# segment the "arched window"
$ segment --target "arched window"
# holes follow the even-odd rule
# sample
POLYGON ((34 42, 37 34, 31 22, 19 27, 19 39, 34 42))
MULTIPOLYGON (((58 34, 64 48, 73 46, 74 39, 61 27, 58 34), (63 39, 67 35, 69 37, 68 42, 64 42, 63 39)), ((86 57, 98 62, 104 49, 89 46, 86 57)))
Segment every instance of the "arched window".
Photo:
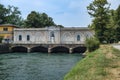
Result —
POLYGON ((19 41, 22 41, 22 35, 19 35, 19 41))
POLYGON ((77 35, 77 41, 80 41, 80 35, 77 35))
POLYGON ((27 35, 27 41, 30 41, 30 35, 27 35))
POLYGON ((53 30, 50 34, 50 40, 53 44, 55 41, 55 36, 53 30))
POLYGON ((52 31, 50 36, 53 37, 55 37, 54 32, 52 31))

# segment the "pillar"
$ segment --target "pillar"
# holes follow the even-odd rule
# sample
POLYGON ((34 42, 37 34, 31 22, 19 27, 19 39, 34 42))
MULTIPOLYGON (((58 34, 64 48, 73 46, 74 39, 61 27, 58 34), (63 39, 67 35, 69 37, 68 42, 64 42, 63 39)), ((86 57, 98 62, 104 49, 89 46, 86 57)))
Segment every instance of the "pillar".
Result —
POLYGON ((48 53, 51 53, 51 48, 48 48, 48 53))
POLYGON ((69 53, 72 53, 72 48, 69 48, 69 53))
POLYGON ((30 53, 30 48, 28 48, 27 51, 27 53, 30 53))

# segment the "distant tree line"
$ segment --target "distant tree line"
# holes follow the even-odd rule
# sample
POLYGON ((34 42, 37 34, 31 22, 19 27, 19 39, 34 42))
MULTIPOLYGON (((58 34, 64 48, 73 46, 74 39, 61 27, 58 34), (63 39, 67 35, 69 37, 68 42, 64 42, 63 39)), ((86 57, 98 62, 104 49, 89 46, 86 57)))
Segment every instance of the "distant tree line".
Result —
POLYGON ((92 22, 93 23, 88 26, 89 27, 95 31, 95 37, 99 39, 98 40, 102 43, 112 43, 120 41, 120 4, 116 10, 110 9, 110 2, 109 4, 107 0, 94 0, 93 2, 88 5, 90 6, 87 6, 87 8, 89 15, 93 18, 92 22))
POLYGON ((3 6, 5 5, 0 4, 0 24, 11 24, 16 25, 21 27, 34 28, 39 28, 52 26, 63 27, 65 26, 55 24, 51 16, 50 18, 46 13, 41 13, 34 11, 30 11, 32 12, 28 14, 26 19, 23 19, 21 15, 21 11, 19 11, 18 7, 10 6, 10 5, 7 7, 3 6))

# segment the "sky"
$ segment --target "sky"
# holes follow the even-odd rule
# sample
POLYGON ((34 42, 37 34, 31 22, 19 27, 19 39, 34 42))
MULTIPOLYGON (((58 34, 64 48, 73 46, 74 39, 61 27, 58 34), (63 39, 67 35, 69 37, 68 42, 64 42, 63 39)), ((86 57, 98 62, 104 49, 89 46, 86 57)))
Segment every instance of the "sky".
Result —
MULTIPOLYGON (((54 22, 59 25, 62 25, 66 27, 86 27, 91 23, 92 19, 88 13, 86 7, 94 0, 0 0, 0 3, 6 6, 11 5, 16 6, 14 7, 18 7, 21 12, 23 18, 26 19, 27 15, 32 11, 36 11, 41 13, 45 12, 44 13, 48 14, 48 16, 52 17, 54 22)), ((111 9, 117 9, 118 5, 120 5, 120 0, 108 0, 108 1, 111 5, 111 9)))

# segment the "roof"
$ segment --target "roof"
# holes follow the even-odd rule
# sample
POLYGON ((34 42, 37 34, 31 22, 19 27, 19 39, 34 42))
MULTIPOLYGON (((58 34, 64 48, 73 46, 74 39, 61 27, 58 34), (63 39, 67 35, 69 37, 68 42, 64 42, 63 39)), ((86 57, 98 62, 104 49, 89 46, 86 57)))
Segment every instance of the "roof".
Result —
POLYGON ((0 27, 6 27, 10 26, 13 27, 18 28, 18 26, 11 24, 0 24, 0 27))

